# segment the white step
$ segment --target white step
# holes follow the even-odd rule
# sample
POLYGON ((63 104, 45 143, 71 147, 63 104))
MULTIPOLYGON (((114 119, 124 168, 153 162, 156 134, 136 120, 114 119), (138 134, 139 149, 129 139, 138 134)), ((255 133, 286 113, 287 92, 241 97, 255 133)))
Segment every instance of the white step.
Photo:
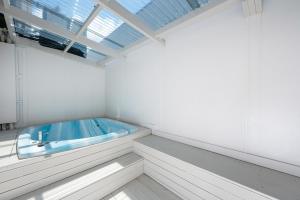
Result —
MULTIPOLYGON (((113 159, 133 151, 133 140, 139 137, 142 137, 151 133, 151 130, 145 128, 139 127, 139 129, 136 133, 104 142, 68 151, 42 156, 19 160, 18 160, 16 155, 12 156, 14 158, 11 164, 7 158, 0 159, 0 200, 5 200, 14 198, 50 184, 86 170, 113 159)), ((2 145, 6 146, 5 139, 6 138, 0 137, 0 150, 3 150, 2 145)), ((15 150, 16 146, 11 143, 9 147, 15 150)))
POLYGON ((67 178, 27 194, 21 196, 16 199, 22 200, 26 199, 39 200, 70 199, 74 200, 77 199, 100 199, 139 176, 143 173, 143 158, 134 153, 130 153, 113 160, 67 178))
POLYGON ((134 143, 135 152, 144 158, 144 173, 148 175, 155 180, 179 196, 184 199, 212 199, 237 200, 241 199, 246 200, 273 200, 278 199, 291 200, 300 199, 300 178, 269 169, 211 152, 188 145, 153 135, 137 139, 134 143))
POLYGON ((174 194, 148 176, 144 175, 141 175, 141 176, 125 185, 104 198, 103 200, 181 200, 181 198, 180 198, 174 194))

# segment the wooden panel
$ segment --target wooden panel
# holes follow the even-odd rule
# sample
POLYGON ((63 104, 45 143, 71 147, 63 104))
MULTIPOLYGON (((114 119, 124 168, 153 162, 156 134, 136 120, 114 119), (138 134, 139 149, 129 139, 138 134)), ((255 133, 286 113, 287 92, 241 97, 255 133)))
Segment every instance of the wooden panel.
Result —
MULTIPOLYGON (((257 199, 257 200, 276 199, 272 197, 257 191, 211 172, 177 158, 174 154, 171 156, 151 147, 138 142, 134 142, 135 150, 137 153, 145 158, 145 173, 152 177, 172 191, 180 193, 181 197, 190 199, 202 197, 200 191, 203 190, 211 194, 219 199, 226 199, 231 200, 246 199, 250 200, 257 199), (191 194, 198 195, 198 197, 187 196, 191 194)), ((176 149, 174 143, 172 149, 176 149)), ((207 163, 207 159, 202 161, 207 163)), ((180 152, 180 147, 177 151, 180 152)), ((150 137, 156 137, 155 135, 150 137)), ((185 156, 191 156, 190 154, 185 156)), ((221 167, 222 163, 220 163, 221 167)))
POLYGON ((204 188, 208 191, 217 196, 222 196, 224 200, 225 199, 237 200, 240 199, 239 197, 234 194, 227 191, 222 188, 216 186, 205 179, 201 179, 194 174, 188 173, 184 170, 177 168, 177 166, 167 164, 167 163, 160 160, 156 158, 151 155, 146 153, 142 150, 138 150, 139 155, 143 156, 144 157, 152 163, 170 172, 183 179, 187 179, 192 183, 200 188, 204 188))
POLYGON ((75 160, 47 168, 42 170, 38 170, 33 173, 18 177, 5 182, 1 183, 0 188, 0 194, 10 190, 14 188, 20 188, 26 186, 27 188, 29 184, 33 184, 34 182, 44 180, 53 175, 65 173, 63 172, 68 171, 77 171, 78 167, 85 169, 92 167, 114 158, 120 154, 124 154, 133 150, 130 143, 124 145, 111 149, 94 154, 89 155, 75 160))
POLYGON ((0 73, 0 91, 1 95, 0 100, 0 124, 5 123, 16 122, 16 98, 15 75, 15 47, 13 44, 9 44, 0 42, 0 58, 1 62, 0 73))
POLYGON ((134 180, 128 183, 111 194, 107 195, 103 200, 157 200, 180 200, 180 198, 152 179, 148 176, 144 175, 140 176, 134 180))
POLYGON ((57 182, 35 191, 25 195, 21 196, 17 199, 81 199, 91 199, 91 194, 93 197, 93 199, 97 199, 101 198, 115 190, 116 188, 109 184, 114 183, 119 187, 139 176, 143 173, 143 159, 139 156, 133 153, 130 153, 113 160, 98 166, 75 175, 65 179, 57 182))
POLYGON ((168 184, 172 183, 177 185, 177 187, 181 187, 181 191, 190 199, 200 199, 213 200, 217 200, 221 199, 219 198, 212 193, 205 191, 205 188, 200 188, 188 182, 188 180, 183 179, 171 173, 167 170, 160 167, 152 163, 145 159, 144 164, 144 168, 145 174, 149 175, 150 176, 156 173, 155 178, 160 177, 160 179, 164 180, 164 184, 168 184), (165 180, 168 179, 168 181, 165 180))
POLYGON ((131 152, 133 144, 132 139, 149 134, 150 130, 148 129, 142 129, 140 132, 114 140, 66 152, 50 155, 50 157, 38 157, 26 160, 22 160, 10 166, 5 166, 0 173, 0 199, 12 198, 24 194, 62 179, 93 167, 125 154, 131 152))
MULTIPOLYGON (((71 156, 73 156, 69 158, 71 159, 75 157, 79 157, 89 155, 90 153, 97 152, 104 149, 111 148, 112 146, 116 146, 133 140, 137 138, 145 136, 151 134, 151 130, 146 128, 140 127, 136 133, 123 137, 110 140, 106 142, 100 143, 93 145, 68 151, 66 151, 49 155, 42 156, 25 159, 20 160, 16 159, 13 163, 9 163, 6 165, 3 163, 1 163, 0 171, 0 175, 2 178, 2 172, 26 166, 30 166, 28 167, 31 168, 32 164, 46 161, 51 163, 58 162, 64 162, 67 157, 66 156, 66 155, 71 156), (53 159, 60 159, 58 160, 51 160, 53 159)), ((2 161, 0 158, 0 162, 2 161)), ((0 145, 2 142, 1 140, 0 145)))
MULTIPOLYGON (((143 162, 141 162, 136 166, 131 166, 125 171, 114 176, 113 179, 109 179, 105 180, 105 182, 97 184, 88 190, 85 191, 88 195, 80 197, 82 198, 80 199, 92 200, 102 198, 107 195, 113 191, 114 191, 130 181, 143 174, 143 162)), ((69 200, 75 199, 71 197, 69 200)))
POLYGON ((161 185, 157 182, 152 179, 149 176, 143 175, 139 177, 135 180, 142 184, 148 188, 152 191, 159 196, 160 199, 165 200, 180 200, 180 198, 166 188, 161 185))

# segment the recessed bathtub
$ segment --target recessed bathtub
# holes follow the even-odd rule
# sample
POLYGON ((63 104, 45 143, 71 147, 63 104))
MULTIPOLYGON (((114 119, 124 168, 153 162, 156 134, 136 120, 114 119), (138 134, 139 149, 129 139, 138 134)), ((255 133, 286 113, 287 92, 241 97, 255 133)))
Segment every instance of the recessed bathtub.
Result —
POLYGON ((139 129, 135 126, 122 122, 105 118, 96 118, 94 119, 89 119, 68 121, 42 125, 28 128, 22 130, 18 137, 17 144, 17 150, 18 158, 21 159, 51 154, 70 150, 95 144, 103 142, 124 136, 135 132, 139 129))

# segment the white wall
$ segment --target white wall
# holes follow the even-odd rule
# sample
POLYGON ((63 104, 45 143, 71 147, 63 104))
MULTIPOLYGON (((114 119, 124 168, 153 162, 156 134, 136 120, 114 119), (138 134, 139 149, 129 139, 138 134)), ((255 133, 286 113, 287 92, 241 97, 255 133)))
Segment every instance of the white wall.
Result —
POLYGON ((16 122, 16 102, 15 79, 15 49, 14 45, 0 42, 0 124, 5 123, 9 123, 16 122))
POLYGON ((240 2, 205 19, 195 19, 183 28, 177 29, 166 35, 166 47, 161 47, 152 43, 142 47, 128 55, 125 59, 113 62, 106 67, 106 114, 112 117, 135 122, 151 127, 156 130, 182 136, 184 140, 194 144, 198 141, 199 146, 210 148, 222 153, 253 162, 300 176, 300 89, 300 61, 299 57, 300 47, 300 0, 264 0, 264 11, 261 17, 253 17, 246 19, 243 15, 240 2))
POLYGON ((67 58, 53 54, 48 53, 34 48, 26 47, 17 47, 17 56, 19 71, 21 78, 20 84, 21 90, 19 99, 23 104, 23 113, 20 117, 22 122, 19 124, 22 126, 28 126, 28 125, 72 119, 84 118, 104 115, 105 107, 105 72, 103 68, 93 66, 67 58))

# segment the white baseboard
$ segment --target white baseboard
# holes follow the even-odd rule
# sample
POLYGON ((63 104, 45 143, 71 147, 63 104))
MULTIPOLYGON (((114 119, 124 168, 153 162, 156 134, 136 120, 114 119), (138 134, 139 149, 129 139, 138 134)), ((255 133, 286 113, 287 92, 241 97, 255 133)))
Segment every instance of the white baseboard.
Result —
POLYGON ((211 151, 217 153, 244 161, 272 169, 289 174, 300 177, 300 166, 287 163, 269 158, 264 157, 232 149, 212 144, 198 140, 185 137, 174 134, 168 133, 162 131, 156 130, 152 130, 152 134, 166 138, 183 143, 196 147, 211 151))

